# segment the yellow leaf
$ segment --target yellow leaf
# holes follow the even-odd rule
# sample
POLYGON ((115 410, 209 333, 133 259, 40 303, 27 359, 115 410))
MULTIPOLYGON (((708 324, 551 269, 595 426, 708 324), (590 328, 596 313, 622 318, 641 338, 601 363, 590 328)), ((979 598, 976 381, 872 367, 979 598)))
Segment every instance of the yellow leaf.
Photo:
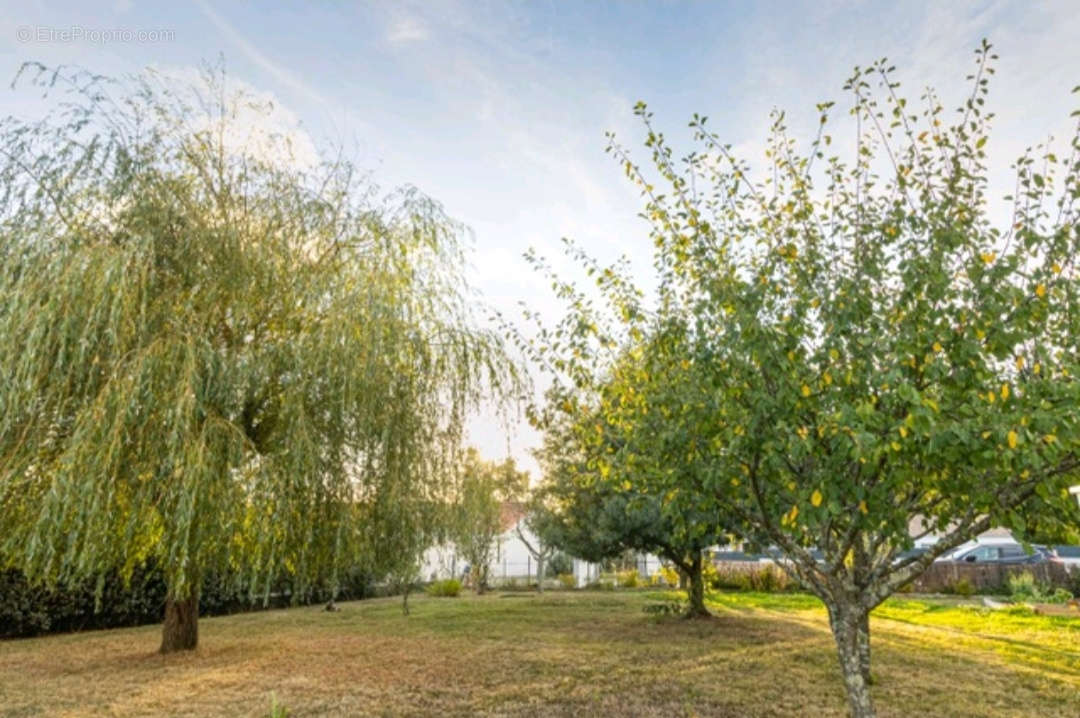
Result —
POLYGON ((900 451, 901 449, 901 445, 897 442, 894 441, 890 444, 894 451, 900 451))
POLYGON ((821 505, 823 498, 819 490, 815 490, 811 497, 811 502, 814 507, 818 507, 821 505))
POLYGON ((1043 438, 1045 442, 1049 444, 1056 442, 1057 439, 1055 435, 1051 434, 1046 434, 1043 438))
POLYGON ((935 353, 939 353, 943 351, 943 347, 942 346, 939 342, 935 341, 932 347, 935 353))
POLYGON ((1025 359, 1021 356, 1017 356, 1015 362, 1016 366, 1018 370, 1022 370, 1025 363, 1025 359))
POLYGON ((981 437, 982 439, 986 439, 990 437, 991 433, 990 431, 986 431, 982 432, 981 437))
POLYGON ((1007 436, 1008 444, 1010 448, 1015 449, 1017 445, 1018 441, 1018 435, 1016 431, 1012 429, 1007 436))
POLYGON ((868 514, 868 508, 866 503, 865 500, 861 500, 859 504, 859 510, 864 514, 868 514))
POLYGON ((823 380, 825 384, 826 385, 830 385, 832 382, 832 378, 828 371, 823 374, 823 380))
POLYGON ((808 385, 804 384, 802 387, 801 391, 803 396, 808 398, 811 394, 811 389, 808 385))
POLYGON ((993 262, 996 257, 996 253, 983 253, 980 255, 982 260, 985 264, 989 264, 993 262))
POLYGON ((1040 283, 1036 287, 1035 292, 1040 298, 1045 297, 1046 293, 1046 289, 1045 285, 1040 283))
POLYGON ((1052 271, 1056 274, 1060 274, 1062 270, 1061 265, 1055 262, 1052 266, 1052 271))
POLYGON ((789 482, 787 485, 788 490, 791 491, 795 491, 796 487, 796 483, 794 482, 789 482))
POLYGON ((907 429, 904 425, 899 427, 899 432, 902 438, 906 438, 906 437, 908 433, 907 429))
POLYGON ((730 483, 732 487, 737 487, 740 485, 740 481, 736 478, 732 478, 730 483))
POLYGON ((622 486, 623 490, 628 491, 632 488, 631 482, 627 480, 623 480, 622 486))
POLYGON ((1033 371, 1036 375, 1040 374, 1041 370, 1041 364, 1037 362, 1033 365, 1033 371))
POLYGON ((1003 384, 1000 391, 1001 397, 1003 400, 1007 400, 1010 392, 1008 384, 1003 384))

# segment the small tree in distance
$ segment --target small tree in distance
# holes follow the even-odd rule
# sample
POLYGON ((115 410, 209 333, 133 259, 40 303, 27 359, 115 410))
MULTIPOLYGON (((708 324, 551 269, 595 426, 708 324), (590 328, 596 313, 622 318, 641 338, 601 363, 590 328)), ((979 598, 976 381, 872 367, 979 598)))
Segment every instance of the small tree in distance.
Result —
POLYGON ((543 530, 547 511, 543 503, 543 494, 536 492, 531 492, 523 503, 524 513, 515 525, 515 534, 536 564, 538 593, 543 593, 544 588, 545 572, 549 561, 557 551, 557 547, 545 540, 543 536, 543 530), (532 536, 531 541, 526 533, 532 536))
POLYGON ((450 537, 458 554, 469 566, 469 579, 477 593, 484 593, 490 585, 490 570, 497 548, 497 540, 503 530, 503 506, 513 498, 521 495, 528 483, 528 474, 517 470, 512 457, 500 463, 484 460, 475 449, 469 448, 464 455, 454 498, 450 509, 450 537))
MULTIPOLYGON (((614 139, 609 149, 645 196, 644 218, 650 223, 659 297, 649 310, 620 267, 598 268, 573 247, 614 311, 598 310, 568 283, 556 282, 556 290, 571 303, 567 318, 552 332, 540 332, 533 355, 553 371, 570 400, 557 406, 570 415, 594 404, 620 358, 660 332, 679 336, 653 360, 667 387, 641 399, 633 382, 603 404, 615 420, 668 429, 646 448, 652 462, 663 451, 668 469, 653 476, 674 491, 700 492, 735 521, 743 539, 776 547, 786 556, 781 565, 826 604, 853 716, 872 717, 869 613, 892 593, 915 579, 940 555, 994 525, 1023 529, 1029 516, 1064 516, 1080 460, 1079 382, 1080 362, 1080 140, 1074 135, 1064 159, 1045 149, 1018 159, 1012 217, 1005 226, 993 226, 986 190, 987 90, 994 58, 985 42, 978 50, 969 94, 951 121, 932 91, 916 105, 902 97, 887 61, 857 69, 846 85, 856 133, 851 161, 830 154, 829 102, 818 106, 820 129, 802 154, 787 134, 782 112, 774 117, 763 182, 697 117, 689 124, 701 149, 677 161, 643 103, 639 105, 656 176, 642 169, 614 139), (929 533, 939 540, 922 556, 900 556, 929 533), (691 482, 679 468, 687 460, 707 468, 691 482), (914 516, 922 517, 923 533, 911 531, 914 516)), ((640 447, 628 441, 617 452, 632 456, 640 447)))

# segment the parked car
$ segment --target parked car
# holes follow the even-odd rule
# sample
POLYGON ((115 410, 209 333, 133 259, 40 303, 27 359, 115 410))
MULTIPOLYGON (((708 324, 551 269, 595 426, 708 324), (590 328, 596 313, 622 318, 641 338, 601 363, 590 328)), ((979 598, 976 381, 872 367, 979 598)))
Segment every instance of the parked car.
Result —
POLYGON ((1080 546, 1058 545, 1053 547, 1058 558, 1068 567, 1075 567, 1073 570, 1080 569, 1080 546))
POLYGON ((916 558, 923 555, 929 551, 929 547, 925 546, 917 546, 913 548, 897 554, 893 561, 894 564, 902 562, 910 558, 914 557, 916 558))
POLYGON ((1045 546, 1032 546, 1030 554, 1020 543, 995 543, 978 545, 973 547, 963 548, 949 555, 946 560, 961 563, 975 563, 982 564, 987 563, 1007 565, 1034 564, 1050 561, 1060 561, 1053 549, 1045 546))

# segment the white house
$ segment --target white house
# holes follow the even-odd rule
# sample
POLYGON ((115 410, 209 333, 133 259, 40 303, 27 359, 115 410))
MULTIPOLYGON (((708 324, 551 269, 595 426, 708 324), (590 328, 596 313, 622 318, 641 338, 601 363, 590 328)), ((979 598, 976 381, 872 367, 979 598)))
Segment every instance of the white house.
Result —
MULTIPOLYGON (((505 502, 501 511, 501 530, 489 569, 489 578, 493 586, 512 581, 529 582, 537 580, 537 564, 522 538, 535 548, 539 546, 539 541, 523 521, 525 515, 523 507, 519 503, 505 502)), ((437 580, 453 577, 462 578, 467 563, 458 554, 453 543, 428 548, 423 557, 421 575, 422 580, 437 580)), ((601 572, 600 565, 573 558, 573 572, 576 587, 583 587, 597 580, 601 572)), ((650 554, 642 554, 637 557, 637 568, 641 577, 646 580, 658 571, 662 564, 658 557, 650 554)), ((552 580, 555 576, 545 568, 545 577, 552 580)))
MULTIPOLYGON (((524 512, 522 505, 512 502, 505 502, 501 508, 501 532, 496 540, 496 546, 489 569, 490 582, 496 585, 513 580, 525 582, 537 580, 537 563, 517 532, 519 528, 527 541, 534 547, 538 546, 538 540, 523 522, 524 512)), ((461 578, 466 566, 465 562, 457 553, 453 543, 445 545, 432 547, 424 553, 421 576, 425 580, 434 580, 452 577, 461 578)))
MULTIPOLYGON (((573 572, 576 587, 581 588, 597 581, 602 571, 600 564, 588 562, 574 557, 573 562, 573 572)), ((636 558, 639 576, 646 581, 652 576, 657 573, 663 564, 660 558, 651 554, 639 554, 636 558)))

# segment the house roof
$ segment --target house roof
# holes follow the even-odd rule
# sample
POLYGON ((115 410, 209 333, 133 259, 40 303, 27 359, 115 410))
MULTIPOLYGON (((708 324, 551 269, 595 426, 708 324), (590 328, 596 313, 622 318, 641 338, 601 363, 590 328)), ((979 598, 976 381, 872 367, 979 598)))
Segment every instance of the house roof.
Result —
POLYGON ((1060 558, 1076 558, 1080 559, 1080 546, 1058 545, 1053 547, 1060 558))
POLYGON ((503 533, 510 531, 524 517, 526 513, 524 505, 520 502, 512 501, 505 501, 501 504, 500 511, 500 528, 503 533))

